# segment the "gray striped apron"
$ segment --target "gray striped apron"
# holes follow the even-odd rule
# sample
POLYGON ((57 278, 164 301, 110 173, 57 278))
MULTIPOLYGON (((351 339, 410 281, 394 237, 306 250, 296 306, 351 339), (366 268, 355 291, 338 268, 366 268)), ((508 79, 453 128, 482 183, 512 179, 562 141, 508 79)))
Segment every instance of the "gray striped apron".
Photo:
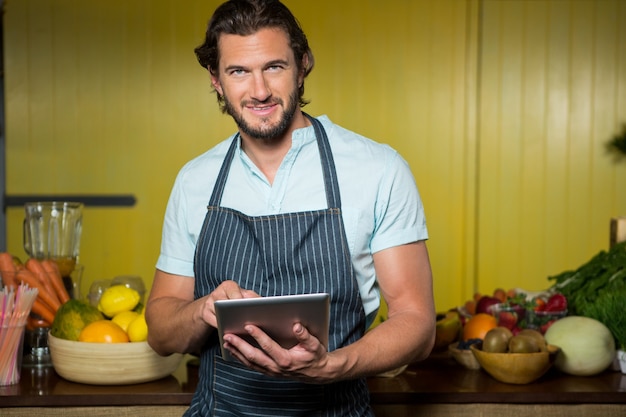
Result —
MULTIPOLYGON (((195 257, 195 297, 200 298, 210 293, 224 280, 233 279, 243 288, 254 290, 262 296, 268 296, 326 292, 331 295, 331 319, 328 351, 356 342, 365 332, 365 316, 351 261, 343 224, 338 183, 333 159, 327 136, 320 122, 307 115, 315 128, 329 209, 283 214, 252 217, 220 205, 229 170, 237 148, 237 137, 233 140, 217 178, 197 245, 195 257)), ((217 333, 213 332, 200 355, 199 383, 186 416, 373 416, 369 404, 369 395, 365 379, 344 381, 328 384, 312 384, 271 377, 221 359, 217 333)))

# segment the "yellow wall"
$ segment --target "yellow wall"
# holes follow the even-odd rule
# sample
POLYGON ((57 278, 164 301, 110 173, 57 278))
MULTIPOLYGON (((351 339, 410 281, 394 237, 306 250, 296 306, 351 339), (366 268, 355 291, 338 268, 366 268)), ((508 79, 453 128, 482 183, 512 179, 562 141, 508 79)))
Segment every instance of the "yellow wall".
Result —
MULTIPOLYGON (((460 304, 475 291, 489 292, 496 286, 540 289, 549 285, 546 276, 577 266, 608 245, 609 218, 626 212, 626 164, 606 154, 603 146, 626 122, 626 6, 620 0, 588 1, 366 0, 288 1, 304 27, 316 57, 316 66, 306 84, 306 95, 313 102, 305 109, 313 115, 328 114, 335 122, 397 148, 411 165, 426 205, 438 310, 460 304)), ((206 72, 196 63, 192 49, 202 41, 205 24, 218 1, 196 0, 4 0, 7 173, 7 194, 135 194, 138 202, 134 208, 86 208, 80 261, 85 265, 85 283, 122 274, 139 274, 150 284, 159 248, 162 216, 172 182, 182 164, 232 133, 235 124, 218 111, 206 72)), ((8 251, 23 257, 21 228, 23 210, 8 209, 8 251)))
POLYGON ((541 289, 546 277, 581 265, 602 249, 608 249, 610 218, 626 213, 626 160, 616 160, 606 149, 606 143, 620 132, 626 121, 626 2, 600 1, 485 1, 481 37, 478 127, 478 196, 476 277, 482 290, 514 283, 532 289, 541 289))

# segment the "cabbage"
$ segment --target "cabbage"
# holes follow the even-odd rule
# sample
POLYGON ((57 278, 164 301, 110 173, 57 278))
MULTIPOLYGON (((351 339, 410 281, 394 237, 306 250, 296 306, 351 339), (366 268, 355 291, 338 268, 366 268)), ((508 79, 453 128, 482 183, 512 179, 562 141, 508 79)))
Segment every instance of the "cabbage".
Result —
POLYGON ((560 347, 561 350, 557 356, 554 365, 557 369, 567 374, 583 376, 595 375, 605 370, 613 362, 616 353, 615 340, 609 329, 599 321, 591 318, 580 316, 569 316, 558 320, 550 326, 544 336, 547 343, 560 347))

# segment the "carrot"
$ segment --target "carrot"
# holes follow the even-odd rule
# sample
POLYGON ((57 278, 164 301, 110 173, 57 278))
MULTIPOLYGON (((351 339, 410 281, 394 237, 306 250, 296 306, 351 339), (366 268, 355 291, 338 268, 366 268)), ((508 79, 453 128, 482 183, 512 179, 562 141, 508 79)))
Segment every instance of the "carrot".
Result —
POLYGON ((45 320, 38 315, 32 313, 28 316, 26 325, 27 329, 32 331, 33 330, 37 328, 46 327, 51 327, 51 323, 46 320, 45 320))
POLYGON ((2 252, 0 255, 0 273, 3 285, 6 287, 17 287, 17 284, 15 280, 16 270, 15 264, 13 263, 13 259, 12 255, 6 252, 2 252))
POLYGON ((17 272, 16 282, 18 283, 22 282, 28 285, 32 288, 37 288, 39 292, 36 301, 39 300, 45 304, 49 306, 53 313, 57 313, 56 312, 60 306, 59 301, 54 298, 52 298, 43 285, 37 278, 33 272, 27 269, 25 269, 17 272))
POLYGON ((36 314, 42 318, 45 322, 51 323, 54 321, 55 313, 41 301, 38 297, 33 304, 31 310, 32 313, 36 314))
POLYGON ((54 299, 59 305, 62 304, 56 293, 55 289, 51 281, 51 278, 46 271, 40 261, 34 258, 29 258, 25 264, 27 269, 31 271, 39 280, 43 286, 50 297, 54 299))
POLYGON ((70 297, 68 292, 63 282, 63 279, 57 264, 51 260, 47 259, 40 262, 47 273, 48 273, 52 286, 56 293, 57 297, 60 301, 62 305, 63 304, 68 301, 69 301, 70 297))

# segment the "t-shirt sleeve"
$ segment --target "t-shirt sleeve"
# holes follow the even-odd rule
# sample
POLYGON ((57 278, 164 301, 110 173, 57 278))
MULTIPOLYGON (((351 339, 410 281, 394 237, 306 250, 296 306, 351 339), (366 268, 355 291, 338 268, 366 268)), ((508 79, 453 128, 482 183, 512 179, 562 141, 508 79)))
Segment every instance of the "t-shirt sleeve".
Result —
POLYGON ((187 222, 189 218, 186 198, 183 185, 184 174, 184 170, 178 175, 169 198, 165 213, 162 231, 161 249, 159 257, 157 261, 156 268, 165 272, 178 275, 189 276, 194 276, 193 265, 193 258, 195 251, 195 239, 189 229, 187 222))
POLYGON ((428 234, 423 204, 412 173, 407 163, 398 153, 394 153, 388 162, 379 188, 375 210, 375 219, 374 232, 370 244, 372 253, 395 246, 428 239, 428 234))

